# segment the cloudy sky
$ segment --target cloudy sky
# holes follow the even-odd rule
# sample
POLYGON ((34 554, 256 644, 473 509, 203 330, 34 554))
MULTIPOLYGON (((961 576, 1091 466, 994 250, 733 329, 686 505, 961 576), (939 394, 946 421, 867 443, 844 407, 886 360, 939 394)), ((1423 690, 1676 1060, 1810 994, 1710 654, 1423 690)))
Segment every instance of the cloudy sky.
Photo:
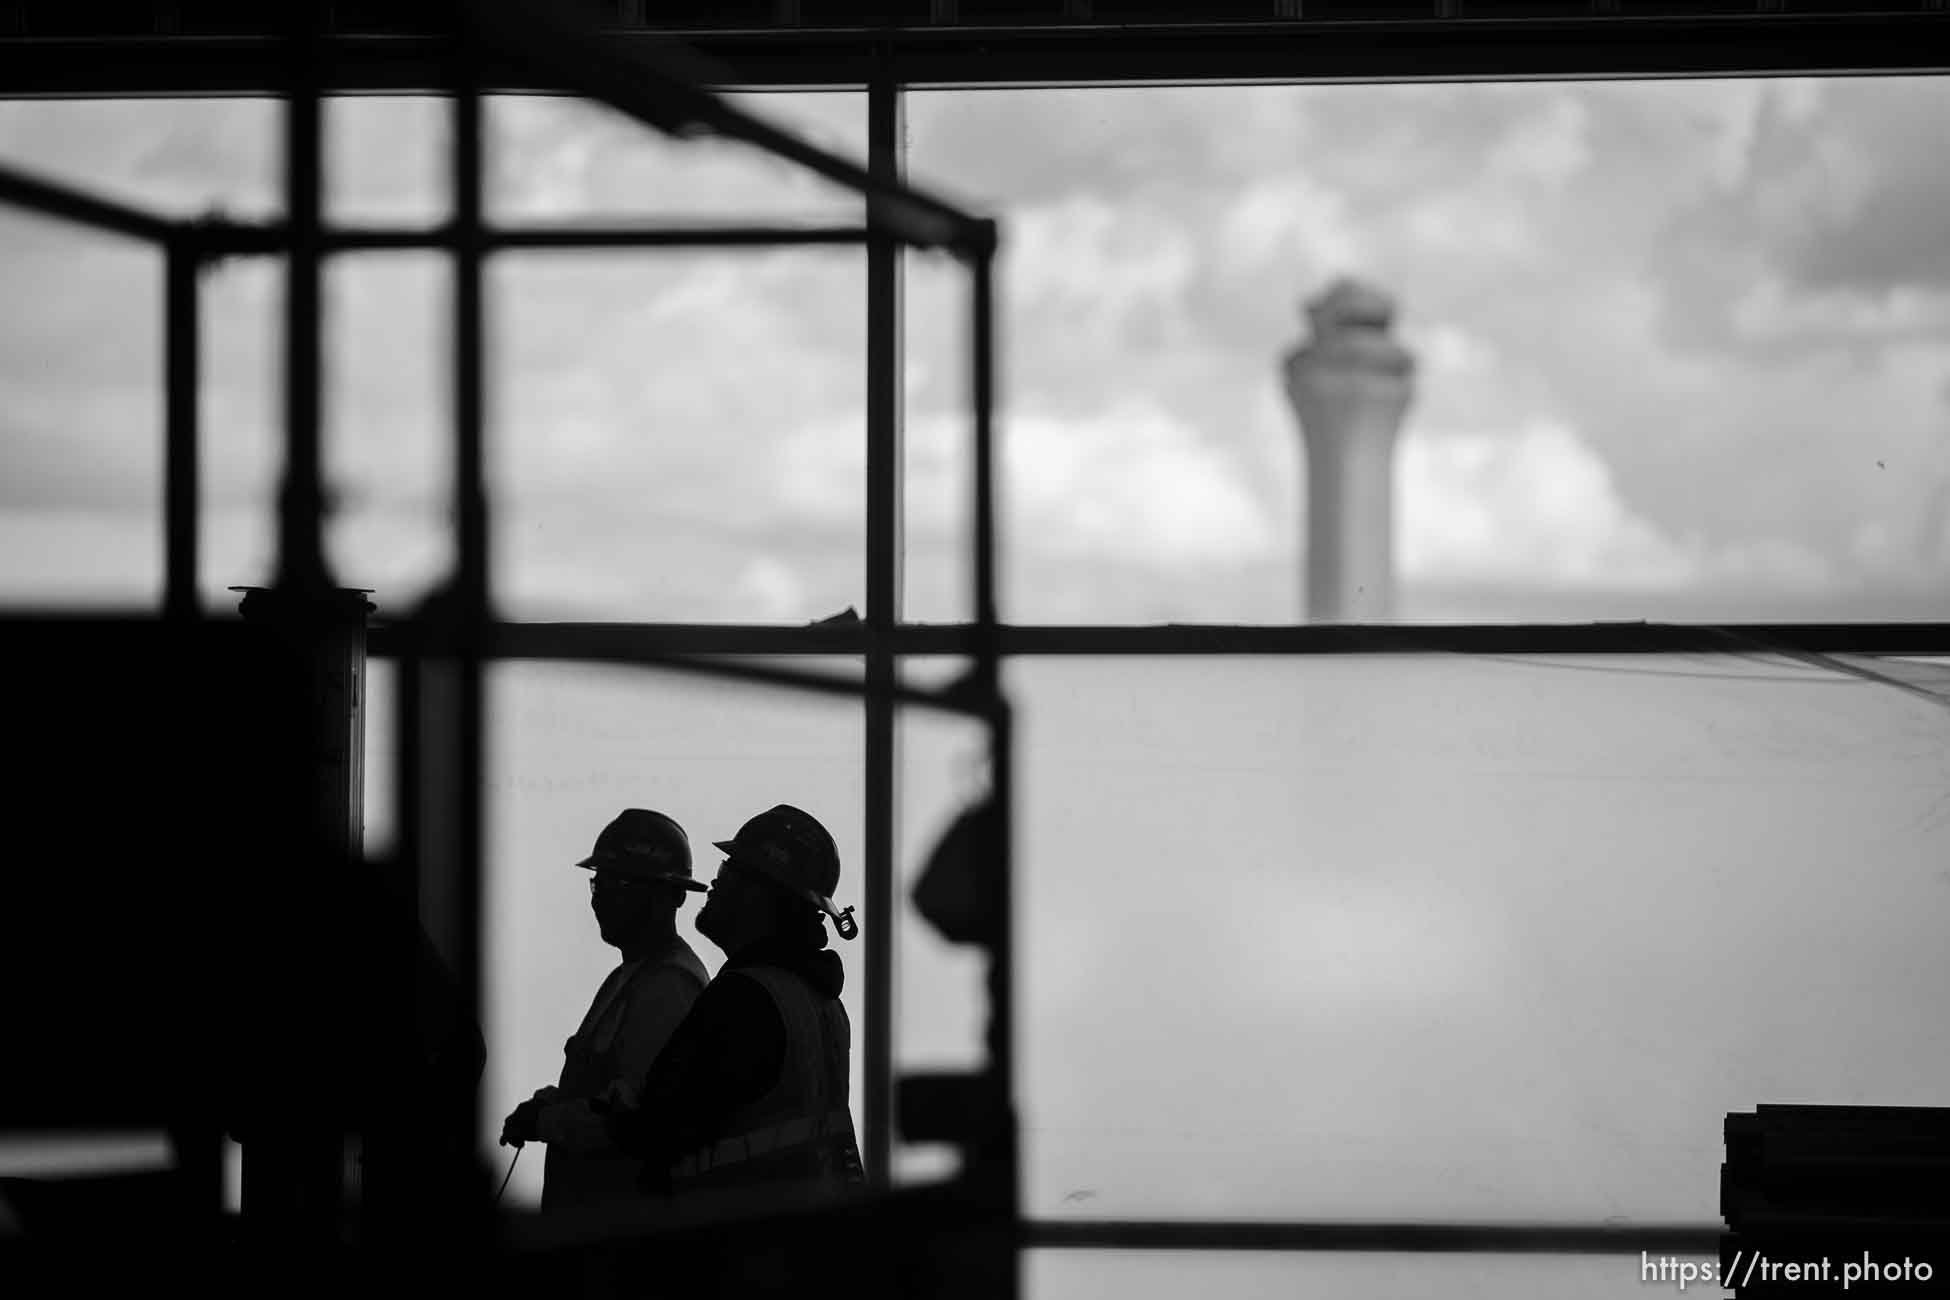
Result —
MULTIPOLYGON (((1522 663, 1428 659, 1015 665, 1024 719, 1029 1196, 1033 1213, 1713 1221, 1719 1115, 1763 1100, 1934 1102, 1950 1053, 1939 1017, 1949 732, 1938 704, 1801 666, 1741 661, 1522 663)), ((1277 365, 1304 334, 1300 303, 1345 273, 1387 288, 1420 374, 1396 463, 1402 616, 1421 619, 1945 618, 1950 562, 1950 314, 1940 82, 1872 80, 922 93, 907 108, 913 177, 1004 220, 1005 616, 1021 622, 1290 621, 1298 617, 1303 468, 1277 365)), ((502 258, 493 269, 498 593, 510 616, 792 622, 863 605, 864 272, 854 252, 502 258)), ((524 666, 496 674, 491 1110, 553 1076, 563 1038, 604 968, 573 861, 621 803, 667 807, 701 844, 779 799, 813 808, 860 861, 859 713, 843 704, 524 666)), ((11 214, 0 218, 0 262, 13 306, 0 326, 0 595, 68 603, 149 602, 160 594, 160 272, 148 253, 11 214)), ((443 570, 445 272, 435 257, 345 258, 330 273, 332 552, 341 580, 400 610, 443 570)), ((493 106, 495 210, 507 216, 857 218, 850 198, 723 147, 671 147, 578 104, 532 98, 493 106)), ((0 104, 0 158, 178 214, 276 212, 276 106, 236 102, 0 104)), ((269 268, 233 262, 208 273, 204 593, 269 576, 280 284, 269 268)), ((908 615, 965 617, 963 290, 954 266, 917 258, 908 271, 908 615)), ((332 107, 334 210, 349 220, 431 220, 444 212, 438 103, 366 99, 332 107)), ((903 1060, 966 1062, 976 1044, 979 968, 909 923, 901 931, 903 1060)), ((902 870, 979 782, 971 734, 917 719, 906 732, 902 870)), ((750 100, 836 150, 864 152, 864 101, 843 94, 750 100)), ((371 844, 389 837, 385 673, 373 693, 371 844)), ((1438 1277, 1395 1261, 1373 1289, 1399 1295, 1471 1285, 1448 1261, 1438 1277)), ((1594 1292, 1616 1262, 1557 1261, 1538 1293, 1594 1292)), ((1242 1293, 1288 1294, 1312 1261, 1235 1277, 1242 1293)), ((1523 1294, 1504 1260, 1479 1267, 1482 1294, 1523 1294)), ((1105 1262, 1063 1294, 1110 1294, 1105 1262)))
MULTIPOLYGON (((912 113, 912 173, 1000 207, 1012 251, 1006 287, 1017 544, 1070 560, 1019 578, 1012 596, 1039 617, 1095 619, 1098 601, 1131 618, 1292 619, 1299 451, 1273 365, 1301 334, 1298 303, 1340 273, 1363 275, 1394 293, 1422 373, 1398 457, 1398 542, 1405 617, 1735 617, 1821 606, 1934 618, 1945 567, 1950 304, 1935 190, 1946 178, 1931 134, 1949 102, 1943 83, 1881 80, 1067 91, 916 96, 912 113)), ((947 416, 953 386, 923 404, 947 416)))
MULTIPOLYGON (((1393 292, 1420 374, 1396 460, 1401 618, 1943 618, 1950 554, 1950 307, 1934 132, 1950 103, 1941 81, 1883 79, 933 92, 910 97, 907 159, 914 178, 1004 219, 1006 616, 1019 621, 1290 621, 1299 616, 1302 459, 1277 364, 1304 335, 1300 302, 1347 273, 1393 292)), ((504 257, 495 268, 497 554, 504 604, 513 616, 798 621, 863 603, 863 272, 857 252, 504 257)), ((156 586, 158 274, 148 254, 9 215, 0 248, 17 301, 0 360, 6 394, 5 589, 89 601, 146 597, 156 586)), ((435 257, 347 257, 332 272, 331 460, 342 511, 330 534, 343 579, 409 602, 444 564, 444 272, 435 257)), ((727 146, 676 147, 574 102, 532 98, 495 105, 495 210, 533 219, 674 214, 847 219, 859 211, 847 196, 727 146)), ((275 106, 241 102, 0 105, 0 157, 179 213, 275 211, 275 106)), ((916 258, 909 271, 907 614, 932 621, 966 615, 964 286, 953 264, 916 258)), ((207 591, 267 573, 279 284, 269 268, 235 263, 211 272, 207 591)), ((332 111, 335 210, 350 219, 434 219, 445 209, 437 102, 361 99, 332 111)), ((865 143, 861 96, 751 96, 818 142, 858 155, 865 143)))

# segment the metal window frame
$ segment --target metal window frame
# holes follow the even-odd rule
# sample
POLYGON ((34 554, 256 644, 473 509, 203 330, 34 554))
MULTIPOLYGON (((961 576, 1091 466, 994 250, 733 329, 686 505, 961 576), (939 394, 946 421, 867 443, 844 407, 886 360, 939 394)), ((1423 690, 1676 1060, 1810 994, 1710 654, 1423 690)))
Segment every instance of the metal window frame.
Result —
MULTIPOLYGON (((455 566, 447 582, 407 619, 385 630, 374 652, 406 664, 403 697, 418 701, 424 668, 445 665, 446 734, 430 737, 407 725, 399 736, 403 835, 415 839, 435 820, 456 888, 449 924, 464 1011, 479 1020, 484 667, 491 660, 534 658, 635 665, 859 699, 865 705, 869 751, 867 896, 870 915, 892 917, 894 733, 900 705, 939 708, 988 725, 993 798, 1007 817, 1010 764, 1007 718, 993 629, 995 504, 991 283, 997 236, 994 222, 961 211, 899 181, 897 119, 876 118, 874 154, 867 169, 808 145, 629 52, 620 52, 522 2, 458 5, 458 37, 444 59, 455 122, 451 156, 455 217, 441 228, 329 229, 323 218, 322 100, 326 83, 325 4, 294 4, 282 54, 286 212, 281 223, 177 222, 12 169, 0 168, 0 203, 147 243, 165 256, 165 619, 198 621, 200 300, 197 271, 213 258, 246 255, 281 255, 287 267, 284 351, 285 462, 278 495, 276 592, 325 600, 337 589, 323 549, 321 276, 325 257, 338 252, 421 248, 453 257, 455 566), (863 244, 869 260, 874 398, 868 429, 876 466, 868 562, 874 576, 864 679, 727 659, 701 645, 675 654, 639 637, 537 642, 492 615, 489 505, 484 483, 486 255, 497 248, 561 249, 785 246, 863 244), (482 68, 489 57, 534 64, 655 130, 700 125, 807 168, 867 200, 862 227, 674 226, 490 229, 483 216, 482 68), (898 347, 900 258, 908 248, 937 248, 964 264, 973 282, 969 344, 974 509, 980 521, 972 573, 979 606, 968 679, 931 691, 900 683, 889 634, 899 618, 899 380, 879 349, 898 347), (443 765, 457 815, 424 819, 424 763, 443 765)), ((891 1125, 891 929, 877 921, 868 929, 868 1152, 876 1183, 885 1186, 891 1125)), ((999 1056, 989 1068, 1008 1096, 1011 1007, 991 1008, 999 1056)), ((1014 1145, 1009 1146, 1001 1184, 1014 1214, 1014 1145)), ((997 870, 1007 880, 1007 836, 997 870)), ((995 964, 1008 966, 1005 934, 995 964)))
MULTIPOLYGON (((657 45, 679 38, 698 53, 710 85, 759 88, 861 87, 886 73, 902 86, 1051 86, 1308 80, 1359 81, 1942 72, 1950 69, 1950 10, 1939 0, 1893 0, 1874 6, 1808 4, 1787 12, 1755 0, 1747 12, 1690 13, 1637 0, 1591 0, 1581 15, 1570 0, 1554 15, 1458 11, 1451 0, 1406 0, 1381 17, 1309 16, 1306 6, 1267 0, 1264 21, 1215 21, 1190 3, 1155 6, 1155 15, 1062 21, 963 21, 886 8, 869 22, 840 17, 768 24, 658 23, 654 4, 616 18, 605 38, 620 45, 657 45)), ((174 33, 130 23, 112 37, 53 34, 31 36, 0 30, 0 84, 11 94, 275 94, 281 87, 264 69, 272 44, 257 23, 206 32, 178 23, 174 33)), ((368 16, 347 16, 331 37, 337 85, 349 91, 423 91, 445 84, 440 44, 406 17, 378 26, 368 16)), ((560 81, 521 61, 490 59, 490 83, 510 89, 560 89, 560 81)), ((156 2, 175 17, 192 20, 197 4, 156 2)))
MULTIPOLYGON (((333 50, 314 7, 287 45, 287 217, 277 223, 176 222, 16 172, 0 171, 0 201, 152 244, 165 256, 165 618, 197 619, 198 267, 220 255, 285 254, 293 273, 286 318, 287 473, 280 493, 279 584, 329 589, 320 536, 318 273, 325 255, 369 249, 419 248, 453 253, 459 559, 451 584, 410 621, 373 630, 372 654, 412 661, 448 656, 461 668, 454 742, 463 778, 459 859, 479 864, 483 663, 527 659, 634 664, 862 699, 866 726, 866 897, 869 916, 866 1098, 868 1161, 877 1182, 885 1183, 893 1126, 890 998, 898 707, 942 708, 989 724, 997 801, 1010 808, 1010 717, 999 681, 1004 656, 1424 653, 1654 653, 1726 650, 1728 637, 1795 651, 1950 655, 1950 624, 1753 624, 1727 628, 1650 624, 1321 627, 1315 626, 1003 627, 995 605, 993 229, 901 184, 900 123, 905 90, 923 84, 1123 83, 1130 80, 1403 79, 1402 60, 1437 33, 1397 23, 1364 63, 1352 44, 1377 35, 1348 26, 1304 49, 1277 33, 1138 34, 1080 73, 1057 60, 1062 44, 1020 42, 993 59, 968 33, 850 48, 832 60, 793 63, 792 84, 868 84, 869 162, 863 170, 809 148, 706 96, 682 100, 722 129, 869 195, 868 222, 855 227, 488 227, 481 214, 480 97, 516 51, 532 74, 535 54, 489 24, 461 58, 419 53, 445 72, 455 103, 455 220, 438 228, 327 228, 322 219, 319 107, 333 50), (505 623, 491 615, 488 505, 482 481, 484 256, 492 250, 800 245, 863 245, 868 267, 868 616, 861 625, 797 627, 505 623), (969 624, 913 625, 901 619, 901 250, 946 245, 972 270, 976 615, 969 624), (909 656, 972 657, 974 672, 950 689, 933 691, 902 684, 898 665, 909 656), (865 668, 860 680, 725 656, 857 655, 865 668)), ((1051 1248, 1576 1252, 1705 1251, 1718 1240, 1718 1225, 1262 1223, 1070 1220, 1021 1224, 1018 1245, 1051 1248)), ((1667 39, 1565 69, 1562 32, 1542 42, 1496 44, 1487 23, 1417 76, 1647 75, 1726 70, 1732 24, 1694 26, 1714 39, 1677 59, 1667 39)), ((1855 26, 1803 24, 1761 71, 1834 71, 1836 52, 1869 48, 1855 26)), ((1011 966, 1006 935, 994 966, 991 1059, 1004 1082, 1013 1079, 1011 966)), ((594 62, 593 93, 656 128, 667 104, 631 103, 626 80, 642 68, 622 51, 594 62)), ((762 41, 736 62, 748 85, 780 79, 764 59, 792 59, 762 41)), ((1939 72, 1938 66, 1903 66, 1887 41, 1854 61, 1881 71, 1939 72)), ((460 906, 467 935, 479 936, 478 871, 460 906)), ((462 963, 477 997, 478 947, 462 963)), ((1911 26, 1939 36, 1940 21, 1918 18, 1911 26)))

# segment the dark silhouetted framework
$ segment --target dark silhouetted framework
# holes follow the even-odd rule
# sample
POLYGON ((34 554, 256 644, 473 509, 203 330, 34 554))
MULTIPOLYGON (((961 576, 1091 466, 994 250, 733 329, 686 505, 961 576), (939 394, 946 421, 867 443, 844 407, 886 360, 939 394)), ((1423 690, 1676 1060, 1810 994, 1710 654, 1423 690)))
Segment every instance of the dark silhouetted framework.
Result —
POLYGON ((1941 4, 1737 6, 1682 20, 1627 0, 1594 0, 1528 16, 1474 0, 1363 7, 1364 20, 1316 3, 1226 7, 1055 3, 1049 15, 994 18, 974 2, 931 5, 928 21, 873 18, 863 6, 772 5, 747 23, 671 17, 713 61, 694 65, 655 39, 649 5, 613 5, 606 28, 573 30, 527 4, 459 4, 459 33, 355 31, 317 5, 288 33, 192 31, 198 4, 166 5, 177 21, 103 46, 104 33, 0 32, 0 62, 13 93, 271 92, 286 98, 286 213, 279 222, 173 221, 16 172, 0 171, 0 201, 157 248, 166 266, 165 622, 193 625, 206 617, 198 605, 198 269, 216 257, 282 256, 290 271, 285 327, 286 464, 279 499, 277 591, 324 600, 336 589, 321 547, 319 281, 324 258, 355 250, 430 249, 453 258, 456 569, 413 615, 371 632, 370 652, 402 664, 402 715, 439 724, 401 727, 401 842, 433 846, 418 866, 452 876, 452 924, 468 1007, 480 997, 482 665, 507 660, 599 662, 751 682, 862 700, 865 713, 866 1102, 862 1134, 872 1183, 884 1190, 899 1106, 891 1056, 892 934, 873 919, 894 913, 895 720, 899 707, 941 708, 989 727, 1004 923, 991 967, 988 1090, 1002 1101, 990 1169, 1016 1228, 1001 1247, 1571 1253, 1711 1252, 1718 1224, 1542 1224, 1017 1220, 1008 911, 1011 716, 998 679, 1005 655, 1284 655, 1410 652, 1619 654, 1749 649, 1913 655, 1950 653, 1950 624, 1279 627, 1001 627, 996 602, 994 227, 901 182, 902 94, 916 84, 1075 84, 1116 81, 1942 71, 1950 25, 1941 4), (801 627, 507 623, 494 617, 484 461, 484 259, 497 249, 638 249, 858 244, 867 255, 867 614, 862 622, 801 627), (588 95, 664 133, 710 130, 801 165, 866 198, 860 227, 490 226, 482 216, 482 94, 536 86, 588 95), (950 627, 906 624, 900 615, 902 258, 906 249, 935 249, 971 271, 971 449, 974 461, 973 621, 950 627), (452 222, 429 228, 328 227, 321 218, 321 96, 348 88, 446 92, 454 102, 452 222), (863 168, 799 142, 701 88, 698 77, 728 85, 867 86, 870 157, 863 168), (902 683, 905 656, 967 656, 969 673, 943 690, 902 683), (781 667, 779 658, 842 654, 863 660, 860 678, 781 667))
MULTIPOLYGON (((278 85, 286 102, 286 213, 280 222, 172 221, 25 174, 0 171, 0 201, 157 248, 165 260, 166 367, 165 580, 162 621, 188 627, 205 617, 198 600, 198 269, 219 257, 282 256, 289 272, 284 329, 285 463, 278 498, 276 596, 329 606, 339 593, 322 550, 320 266, 334 252, 415 248, 446 253, 454 264, 452 381, 457 561, 448 579, 410 616, 389 626, 372 649, 402 662, 401 813, 403 842, 414 845, 418 871, 445 877, 449 915, 425 920, 452 936, 466 1012, 478 1020, 481 956, 483 664, 514 656, 623 663, 857 698, 866 704, 870 740, 868 916, 891 914, 892 762, 895 706, 935 708, 986 722, 990 737, 991 800, 1009 807, 1009 713, 1000 689, 995 594, 992 281, 996 226, 899 183, 894 120, 876 117, 872 165, 862 169, 735 109, 658 62, 523 3, 460 4, 441 61, 453 107, 452 177, 456 211, 450 224, 420 229, 328 229, 322 218, 321 103, 330 72, 324 5, 304 5, 279 45, 278 85), (871 419, 878 492, 869 536, 874 568, 867 626, 875 632, 862 678, 735 662, 642 636, 579 648, 542 630, 543 648, 493 616, 488 499, 484 484, 485 374, 483 259, 498 248, 659 250, 664 248, 862 245, 870 259, 875 339, 897 346, 897 259, 905 249, 937 250, 966 264, 971 276, 970 369, 976 613, 968 674, 944 690, 900 685, 888 636, 896 621, 894 480, 899 388, 884 368, 871 419), (656 130, 741 140, 863 195, 867 220, 847 228, 641 226, 490 228, 482 218, 482 61, 490 58, 532 66, 656 130)), ((889 1073, 890 930, 869 926, 868 1131, 875 1182, 884 1186, 891 1079, 889 1073)), ((997 941, 986 1087, 1006 1098, 1012 1040, 1006 926, 997 941)), ((988 1181, 1014 1210, 1013 1131, 984 1135, 988 1181)), ((993 865, 1006 892, 1006 835, 993 865)))

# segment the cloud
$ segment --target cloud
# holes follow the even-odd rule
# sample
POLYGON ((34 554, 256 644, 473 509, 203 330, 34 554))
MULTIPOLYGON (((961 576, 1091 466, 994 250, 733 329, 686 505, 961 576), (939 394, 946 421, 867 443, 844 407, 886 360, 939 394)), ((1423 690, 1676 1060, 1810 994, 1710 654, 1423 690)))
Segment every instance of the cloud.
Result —
MULTIPOLYGON (((1699 537, 1677 540, 1633 512, 1619 494, 1608 466, 1575 432, 1562 425, 1539 421, 1510 436, 1465 433, 1405 439, 1397 474, 1401 502, 1396 524, 1399 569, 1405 583, 1535 584, 1593 591, 1608 589, 1639 594, 1704 585, 1742 585, 1812 595, 1840 579, 1839 565, 1829 555, 1791 538, 1761 534, 1713 544, 1699 537)), ((1869 531, 1856 539, 1856 550, 1873 565, 1891 562, 1887 529, 1869 531)))
POLYGON ((1251 150, 1270 142, 1299 163, 1305 125, 1282 95, 1245 87, 1231 99, 1233 133, 1214 133, 1206 110, 1209 92, 1196 88, 1042 90, 993 96, 969 112, 983 92, 925 92, 909 101, 910 174, 918 182, 977 206, 1038 206, 1081 194, 1190 191, 1204 179, 1234 171, 1241 149, 1251 150))
POLYGON ((1404 579, 1528 580, 1567 585, 1632 586, 1683 583, 1693 574, 1693 564, 1682 550, 1628 510, 1615 490, 1608 467, 1568 427, 1539 421, 1510 436, 1475 434, 1408 437, 1401 448, 1397 476, 1400 506, 1397 518, 1398 565, 1404 579))
POLYGON ((728 512, 749 516, 746 496, 728 490, 747 460, 758 464, 799 425, 864 408, 863 346, 864 316, 857 264, 820 258, 715 257, 665 262, 613 259, 510 265, 495 284, 503 307, 497 415, 512 481, 575 491, 600 474, 615 491, 676 504, 713 488, 728 512))
POLYGON ((1133 403, 1081 424, 1033 418, 1011 421, 1004 437, 1011 483, 1022 499, 1011 507, 1038 551, 1090 550, 1144 558, 1171 569, 1253 557, 1269 549, 1274 535, 1225 453, 1161 413, 1133 403))
MULTIPOLYGON (((1083 420, 1038 413, 1011 416, 1003 422, 1000 437, 1006 472, 1005 508, 1012 523, 1012 548, 1030 574, 1043 562, 1091 555, 1180 573, 1262 558, 1284 537, 1251 496, 1235 461, 1222 449, 1154 407, 1132 402, 1083 420)), ((967 425, 951 418, 930 418, 908 427, 909 509, 917 532, 959 535, 966 513, 967 425)))
MULTIPOLYGON (((489 121, 495 143, 491 210, 504 216, 557 220, 594 215, 749 220, 761 216, 858 220, 861 200, 806 169, 739 143, 710 138, 676 142, 596 104, 567 98, 505 97, 490 101, 489 121)), ((731 95, 733 102, 815 145, 863 162, 866 151, 865 95, 857 92, 731 95)))
MULTIPOLYGON (((396 616, 449 574, 454 560, 453 525, 447 511, 423 502, 418 509, 406 504, 377 503, 344 509, 334 515, 324 535, 329 558, 342 584, 371 589, 387 617, 396 616)), ((499 581, 505 586, 512 575, 519 588, 527 584, 527 575, 501 567, 499 581)))
POLYGON ((39 218, 0 212, 0 275, 9 289, 9 317, 0 335, 0 504, 107 507, 160 499, 162 408, 159 259, 143 249, 83 233, 39 218))
POLYGON ((450 170, 446 152, 451 139, 452 101, 443 96, 341 96, 325 100, 327 202, 331 219, 350 222, 435 222, 451 212, 450 170))
POLYGON ((1786 235, 1783 261, 1812 287, 1847 285, 1884 291, 1921 282, 1950 286, 1950 238, 1938 217, 1950 195, 1950 173, 1942 164, 1941 125, 1950 110, 1950 89, 1938 78, 1906 78, 1884 91, 1859 82, 1837 86, 1826 95, 1821 116, 1790 123, 1783 112, 1771 127, 1786 139, 1776 143, 1761 193, 1776 204, 1761 213, 1786 235))
POLYGON ((1560 187, 1588 169, 1594 157, 1589 136, 1592 112, 1584 101, 1563 94, 1551 100, 1542 111, 1524 117, 1513 123, 1490 149, 1485 166, 1490 173, 1518 182, 1560 187))
POLYGON ((750 612, 745 616, 756 622, 789 622, 804 618, 807 606, 805 586, 791 564, 770 555, 752 558, 740 573, 729 596, 734 607, 750 612))
POLYGON ((1027 209, 1017 215, 1005 254, 1005 276, 1015 299, 1024 312, 1049 311, 1090 315, 1105 322, 1117 322, 1140 312, 1167 309, 1189 283, 1197 258, 1185 231, 1159 213, 1120 211, 1114 203, 1101 196, 1076 196, 1051 206, 1027 209))
POLYGON ((142 514, 123 509, 97 510, 53 506, 26 508, 16 506, 0 511, 0 589, 12 600, 31 605, 156 608, 162 595, 162 547, 160 509, 142 514))
MULTIPOLYGON (((1950 285, 1950 244, 1935 216, 1950 199, 1950 171, 1941 164, 1940 124, 1950 110, 1950 91, 1935 77, 1771 84, 1747 96, 1751 107, 1737 167, 1727 169, 1721 185, 1674 210, 1663 236, 1674 255, 1659 269, 1673 293, 1671 323, 1680 339, 1736 351, 1756 340, 1751 304, 1744 315, 1728 308, 1763 290, 1786 312, 1800 294, 1816 295, 1831 305, 1852 295, 1868 309, 1892 295, 1924 293, 1950 285)), ((1760 343, 1780 341, 1762 332, 1760 343)))
POLYGON ((85 395, 63 409, 51 409, 41 392, 18 393, 0 378, 0 467, 0 509, 77 508, 108 511, 158 508, 162 494, 161 423, 151 393, 108 390, 85 395))
POLYGON ((1300 171, 1249 180, 1230 197, 1214 250, 1225 263, 1253 268, 1289 255, 1300 255, 1319 265, 1349 268, 1358 266, 1367 258, 1365 235, 1349 215, 1346 196, 1300 171))
POLYGON ((1776 272, 1755 277, 1730 305, 1730 322, 1735 336, 1752 345, 1778 344, 1791 353, 1807 351, 1810 346, 1844 347, 1858 352, 1864 347, 1892 341, 1950 338, 1950 287, 1940 289, 1911 284, 1870 292, 1845 288, 1808 289, 1790 285, 1776 272))
POLYGON ((6 163, 93 193, 180 218, 218 209, 232 216, 265 217, 279 207, 281 179, 277 166, 279 105, 268 99, 178 100, 141 100, 14 100, 0 105, 0 156, 6 163))
POLYGON ((827 616, 847 606, 862 607, 865 587, 863 524, 805 530, 784 541, 778 528, 752 529, 713 515, 707 503, 693 505, 688 513, 618 508, 612 504, 596 510, 566 498, 524 501, 496 512, 497 600, 515 618, 698 622, 803 622, 827 616))

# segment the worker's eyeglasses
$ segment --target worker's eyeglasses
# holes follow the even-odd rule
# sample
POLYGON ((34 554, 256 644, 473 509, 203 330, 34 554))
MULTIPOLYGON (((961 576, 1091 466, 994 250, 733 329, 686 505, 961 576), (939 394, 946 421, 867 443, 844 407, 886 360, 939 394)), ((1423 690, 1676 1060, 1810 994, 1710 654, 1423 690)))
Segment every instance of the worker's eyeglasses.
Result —
POLYGON ((651 882, 618 876, 609 876, 598 874, 592 876, 588 881, 591 894, 637 888, 647 885, 651 882))

